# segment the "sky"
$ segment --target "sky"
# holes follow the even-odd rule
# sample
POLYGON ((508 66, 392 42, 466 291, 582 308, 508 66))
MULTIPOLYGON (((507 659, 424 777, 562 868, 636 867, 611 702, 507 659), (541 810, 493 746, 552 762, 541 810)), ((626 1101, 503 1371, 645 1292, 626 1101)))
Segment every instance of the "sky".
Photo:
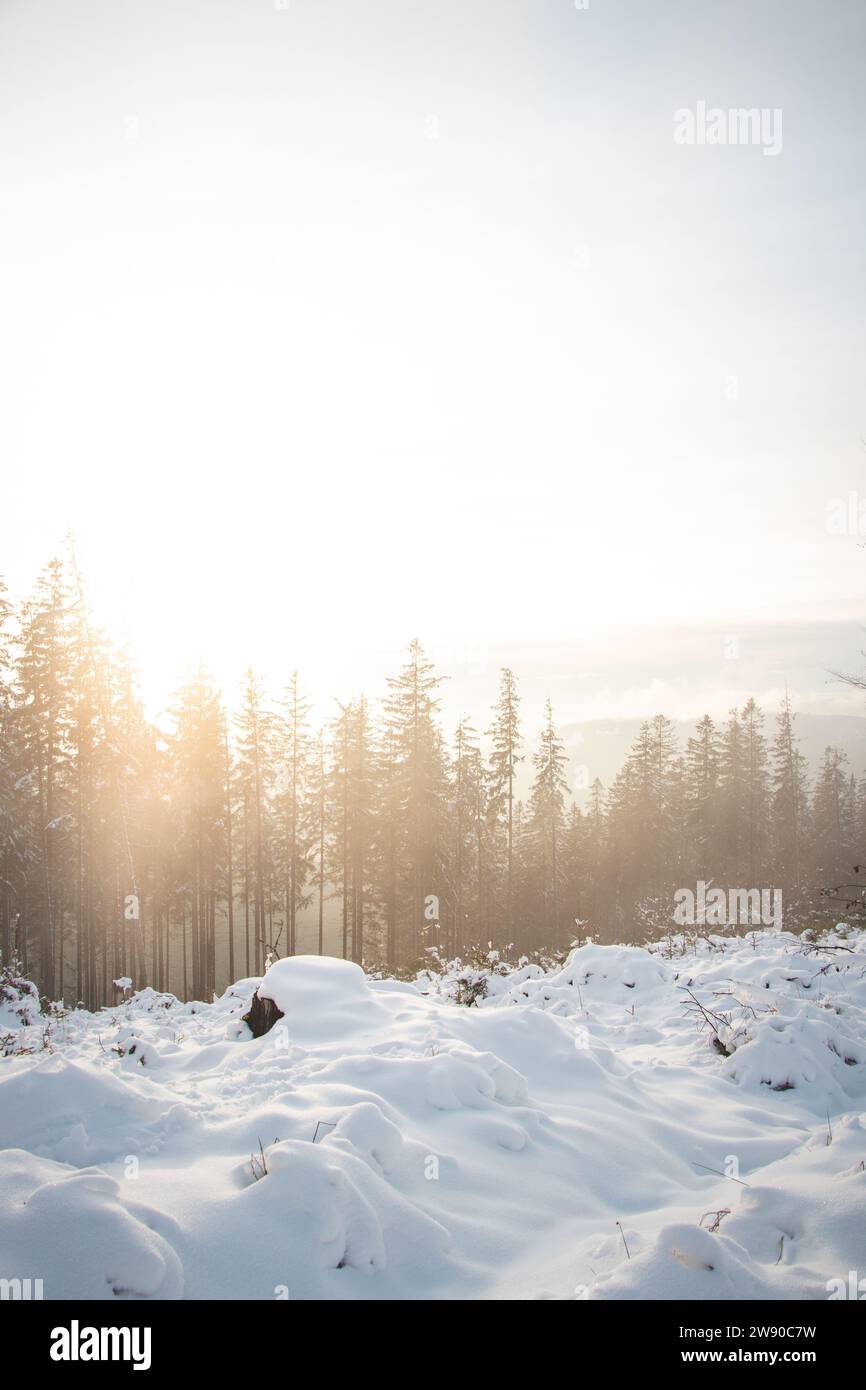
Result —
POLYGON ((250 662, 278 685, 297 666, 320 699, 379 678, 415 634, 455 671, 455 706, 511 659, 555 690, 569 713, 635 715, 664 694, 677 717, 754 688, 775 695, 787 680, 816 708, 852 708, 857 696, 826 684, 826 660, 857 665, 865 612, 866 474, 863 6, 860 2, 628 0, 423 0, 0 0, 0 457, 3 461, 0 568, 19 596, 72 529, 95 617, 132 646, 154 709, 201 656, 229 688, 250 662), (677 114, 700 107, 776 112, 778 145, 677 143, 677 114), (717 656, 732 634, 750 667, 717 656))

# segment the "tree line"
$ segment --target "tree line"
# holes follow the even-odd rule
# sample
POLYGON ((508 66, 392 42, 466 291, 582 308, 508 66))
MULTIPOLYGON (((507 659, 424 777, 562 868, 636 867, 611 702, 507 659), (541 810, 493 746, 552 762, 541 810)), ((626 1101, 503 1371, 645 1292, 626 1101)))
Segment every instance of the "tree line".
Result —
POLYGON ((418 641, 410 642, 404 663, 375 703, 358 694, 317 728, 298 673, 272 695, 250 669, 231 712, 204 666, 180 687, 169 710, 168 729, 146 718, 131 661, 91 624, 74 557, 48 563, 28 600, 17 608, 0 585, 0 959, 18 962, 46 996, 95 1007, 115 1000, 114 980, 126 978, 189 998, 208 997, 239 977, 261 974, 269 955, 330 950, 384 972, 412 970, 433 950, 450 957, 490 948, 517 953, 564 949, 579 930, 603 940, 636 940, 671 928, 673 891, 701 879, 722 887, 782 888, 786 926, 799 930, 832 912, 816 895, 818 885, 847 881, 865 843, 866 781, 850 771, 844 751, 828 747, 814 782, 798 744, 794 713, 787 695, 768 735, 764 714, 752 698, 720 723, 704 715, 683 749, 663 714, 645 722, 611 787, 593 780, 581 808, 569 787, 569 759, 548 701, 541 729, 528 738, 521 723, 519 685, 512 670, 501 670, 498 697, 483 730, 464 718, 446 735, 439 712, 441 680, 418 641))

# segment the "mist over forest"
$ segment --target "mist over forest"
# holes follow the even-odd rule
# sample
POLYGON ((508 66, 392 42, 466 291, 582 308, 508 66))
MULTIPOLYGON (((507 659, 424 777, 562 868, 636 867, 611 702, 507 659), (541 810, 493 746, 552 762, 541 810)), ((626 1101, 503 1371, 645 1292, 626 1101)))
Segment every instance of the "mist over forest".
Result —
POLYGON ((249 668, 239 690, 221 691, 203 664, 178 688, 158 725, 146 717, 132 660, 93 625, 74 549, 42 570, 31 597, 18 607, 3 598, 0 950, 32 976, 45 996, 97 1005, 112 1002, 118 977, 190 998, 205 998, 274 958, 307 951, 340 955, 374 971, 413 973, 432 958, 561 954, 577 937, 637 941, 671 930, 675 890, 696 881, 782 892, 785 925, 793 931, 833 921, 821 889, 849 880, 866 828, 865 722, 850 716, 809 716, 806 742, 790 695, 766 711, 751 696, 718 720, 705 715, 689 725, 658 712, 649 719, 563 728, 551 699, 532 723, 523 716, 519 673, 503 666, 487 719, 445 724, 440 707, 449 672, 439 672, 416 639, 379 692, 358 692, 316 721, 300 672, 275 689, 249 668))

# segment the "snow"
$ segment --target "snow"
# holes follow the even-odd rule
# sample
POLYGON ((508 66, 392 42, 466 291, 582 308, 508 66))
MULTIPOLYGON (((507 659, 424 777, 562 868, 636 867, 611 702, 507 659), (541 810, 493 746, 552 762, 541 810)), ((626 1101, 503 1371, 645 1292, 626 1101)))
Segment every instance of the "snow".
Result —
POLYGON ((587 943, 552 970, 491 962, 476 1007, 458 1006, 455 982, 468 971, 424 972, 415 983, 368 979, 353 963, 309 956, 274 963, 260 984, 285 1017, 268 1035, 254 1040, 242 1020, 258 980, 241 980, 213 1002, 180 1003, 149 988, 102 1012, 42 1016, 36 996, 21 987, 2 1017, 13 1041, 0 1067, 0 1276, 43 1278, 45 1297, 124 1298, 827 1298, 827 1283, 866 1265, 866 933, 841 929, 818 948, 781 932, 671 939, 648 949, 587 943))
POLYGON ((40 1004, 38 992, 32 982, 19 978, 17 974, 10 970, 0 972, 0 1039, 27 1024, 34 1022, 40 1014, 40 1004))
POLYGON ((88 1299, 117 1298, 179 1298, 183 1285, 181 1264, 169 1237, 177 1238, 178 1230, 167 1216, 131 1201, 132 1192, 99 1169, 88 1167, 79 1170, 10 1148, 0 1152, 0 1226, 3 1263, 10 1270, 46 1269, 45 1294, 53 1297, 51 1271, 58 1258, 67 1265, 63 1280, 69 1297, 88 1299))
POLYGON ((301 955, 275 962, 266 973, 260 989, 261 997, 272 1000, 285 1017, 282 1027, 290 1037, 306 1043, 324 1042, 336 1036, 346 1038, 356 1030, 363 1033, 387 1022, 387 1015, 369 988, 362 968, 353 962, 335 958, 301 955))

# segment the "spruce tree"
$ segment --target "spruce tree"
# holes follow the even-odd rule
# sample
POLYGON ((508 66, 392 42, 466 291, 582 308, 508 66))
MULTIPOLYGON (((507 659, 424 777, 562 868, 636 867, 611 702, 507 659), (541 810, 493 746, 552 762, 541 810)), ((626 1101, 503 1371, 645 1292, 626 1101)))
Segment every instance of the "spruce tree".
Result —
POLYGON ((851 828, 853 817, 850 799, 850 782, 847 766, 847 755, 837 747, 826 747, 818 774, 813 795, 813 826, 811 845, 814 880, 821 887, 850 881, 852 875, 851 850, 851 828))
POLYGON ((486 816, 486 778, 478 736, 467 717, 459 721, 455 735, 451 764, 453 837, 452 841, 453 933, 446 945, 450 953, 461 955, 469 940, 479 940, 478 927, 481 905, 481 882, 483 877, 484 827, 486 816))
POLYGON ((767 743, 763 732, 764 716, 754 699, 750 698, 741 711, 741 727, 743 736, 746 786, 745 791, 745 862, 747 866, 745 886, 749 888, 766 887, 765 877, 768 855, 768 838, 767 829, 769 800, 768 759, 767 743))
POLYGON ((296 952, 297 916, 312 901, 308 885, 312 870, 312 847, 306 810, 312 748, 308 718, 310 705, 301 689, 298 674, 294 671, 284 698, 278 728, 282 789, 276 800, 276 808, 282 827, 284 894, 286 925, 286 954, 291 955, 296 952))
POLYGON ((545 704, 545 720, 533 762, 535 773, 529 804, 529 823, 527 835, 539 901, 540 945, 558 944, 563 925, 563 877, 562 848, 565 814, 565 800, 568 790, 565 772, 568 762, 564 746, 554 724, 551 702, 545 704))
POLYGON ((687 740, 685 771, 687 814, 688 854, 691 866, 690 875, 696 880, 710 881, 716 861, 716 841, 720 818, 720 776, 721 752, 718 731, 710 715, 704 715, 697 725, 694 736, 687 740))
POLYGON ((26 604, 21 617, 20 658, 18 669, 20 713, 27 780, 31 793, 28 818, 30 833, 27 905, 38 921, 39 975, 43 992, 52 1000, 55 996, 55 954, 61 934, 60 925, 65 908, 62 859, 68 840, 67 774, 69 749, 69 646, 70 590, 61 560, 53 559, 40 575, 32 601, 26 604))
POLYGON ((519 722, 519 697, 514 673, 509 668, 502 668, 499 696, 493 712, 495 717, 487 736, 492 740, 489 774, 490 788, 489 792, 491 812, 498 822, 504 824, 505 848, 504 934, 506 940, 510 940, 513 932, 514 866, 514 810, 516 769, 522 758, 520 751, 522 744, 519 722))
POLYGON ((261 679, 249 668, 244 678, 241 707, 236 717, 238 780, 244 807, 245 833, 244 890, 247 913, 252 913, 252 922, 247 917, 247 938, 252 930, 253 942, 252 959, 255 975, 262 973, 266 951, 270 943, 269 921, 272 913, 271 887, 273 866, 272 797, 274 778, 275 720, 265 701, 261 679))
POLYGON ((786 903, 786 919, 792 927, 797 924, 805 907, 804 898, 806 884, 804 859, 807 843, 807 823, 809 812, 807 767, 795 730, 795 717, 787 691, 777 717, 777 729, 771 756, 771 839, 774 885, 781 887, 786 903))
POLYGON ((175 729, 172 737, 175 802, 180 819, 179 848, 184 857, 192 946, 192 988, 196 997, 213 996, 216 977, 216 951, 215 947, 216 901, 224 870, 225 842, 225 732, 220 698, 207 671, 200 663, 195 673, 179 691, 171 711, 175 729))
POLYGON ((446 853, 445 826, 446 771, 441 735, 436 719, 439 703, 436 693, 441 682, 417 639, 409 644, 408 658, 399 675, 388 680, 389 693, 384 705, 386 735, 391 761, 390 814, 398 819, 395 827, 398 850, 396 885, 397 905, 398 958, 408 963, 433 941, 438 920, 427 915, 430 907, 443 902, 445 885, 443 866, 446 853))

